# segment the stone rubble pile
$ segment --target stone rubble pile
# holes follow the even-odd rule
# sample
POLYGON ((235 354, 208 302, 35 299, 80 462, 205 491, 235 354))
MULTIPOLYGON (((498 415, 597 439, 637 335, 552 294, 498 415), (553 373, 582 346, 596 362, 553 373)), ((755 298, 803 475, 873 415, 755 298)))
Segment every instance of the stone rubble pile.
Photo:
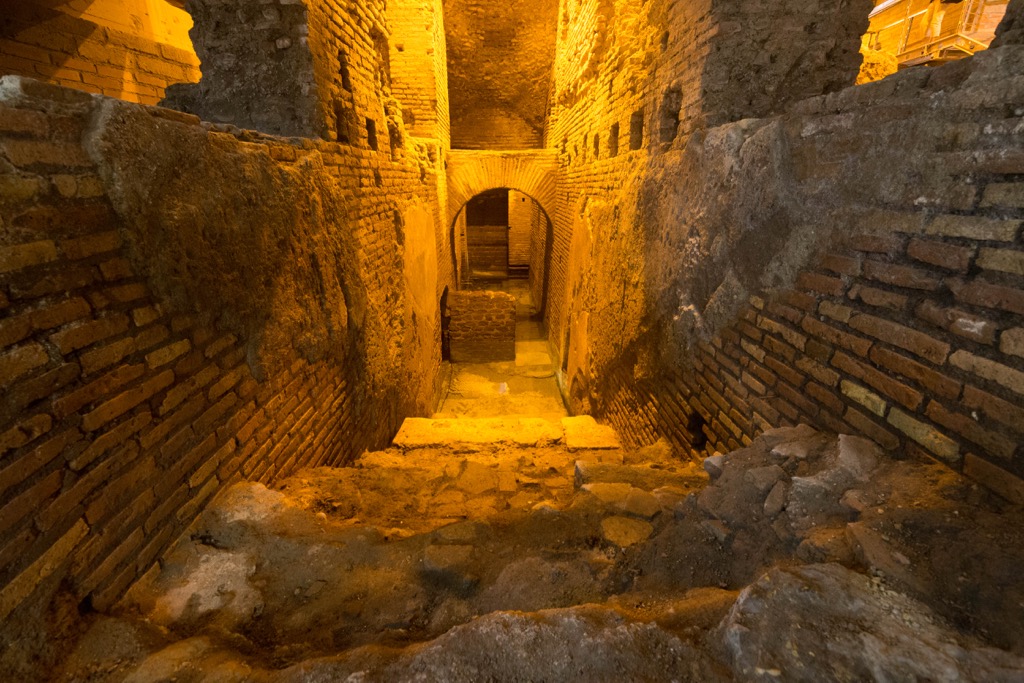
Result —
POLYGON ((444 421, 410 424, 389 451, 367 454, 351 468, 307 470, 271 490, 257 484, 240 483, 219 497, 161 566, 133 589, 114 616, 98 616, 57 679, 71 681, 621 681, 1020 680, 1024 674, 1021 583, 1007 565, 1022 559, 1020 515, 943 467, 891 459, 866 439, 824 434, 804 426, 767 432, 746 449, 706 459, 703 467, 677 459, 663 442, 638 452, 622 450, 617 438, 574 418, 561 427, 536 425, 536 440, 524 425, 507 425, 513 434, 487 440, 498 426, 444 421), (995 538, 1004 560, 986 550, 995 538))

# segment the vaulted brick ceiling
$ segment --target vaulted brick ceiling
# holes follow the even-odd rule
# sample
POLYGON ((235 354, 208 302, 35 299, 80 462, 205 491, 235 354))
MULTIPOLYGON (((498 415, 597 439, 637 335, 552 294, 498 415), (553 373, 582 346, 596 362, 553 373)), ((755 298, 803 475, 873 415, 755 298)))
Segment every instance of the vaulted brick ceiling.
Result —
POLYGON ((444 0, 444 6, 448 55, 449 83, 453 147, 477 149, 511 149, 543 147, 543 131, 554 56, 558 3, 551 0, 444 0))

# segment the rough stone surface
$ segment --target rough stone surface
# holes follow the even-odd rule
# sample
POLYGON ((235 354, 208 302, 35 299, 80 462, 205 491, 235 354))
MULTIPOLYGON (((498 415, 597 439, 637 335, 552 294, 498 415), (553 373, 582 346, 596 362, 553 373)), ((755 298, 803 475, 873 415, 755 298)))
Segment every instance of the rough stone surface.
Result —
POLYGON ((190 36, 202 66, 202 80, 198 83, 170 87, 163 105, 195 114, 207 121, 232 124, 273 134, 292 136, 311 136, 326 133, 326 121, 319 117, 312 55, 305 39, 310 25, 305 2, 294 2, 269 8, 242 2, 188 0, 187 8, 194 21, 190 36))
MULTIPOLYGON (((634 497, 658 502, 667 480, 653 490, 618 481, 573 486, 574 455, 562 444, 545 447, 512 446, 500 438, 487 449, 467 455, 456 442, 425 449, 368 453, 351 468, 306 470, 274 490, 240 483, 218 498, 160 566, 133 589, 115 617, 97 617, 62 670, 68 679, 93 670, 109 681, 223 676, 225 680, 292 681, 360 675, 366 680, 598 680, 822 680, 845 679, 1015 680, 1024 670, 1015 564, 1019 559, 1019 510, 1000 516, 989 498, 940 466, 906 462, 875 462, 869 482, 852 478, 839 451, 862 443, 802 429, 775 432, 732 455, 721 477, 697 492, 684 472, 675 483, 681 493, 649 518, 626 511, 634 497), (763 480, 780 477, 772 492, 792 487, 795 473, 816 481, 828 500, 855 496, 870 503, 860 514, 827 506, 802 510, 790 502, 772 518, 762 513, 763 480), (469 494, 461 487, 467 472, 511 474, 512 487, 469 494), (802 444, 803 457, 777 455, 780 444, 802 444), (999 548, 966 534, 968 529, 997 540, 999 548)), ((652 462, 614 469, 630 480, 629 469, 651 469, 652 462)))
POLYGON ((132 251, 159 292, 178 308, 190 307, 213 320, 228 322, 247 338, 260 339, 258 357, 280 355, 280 348, 294 346, 315 358, 345 349, 350 323, 358 325, 360 301, 366 301, 365 287, 355 275, 357 262, 355 252, 328 229, 351 220, 342 189, 332 180, 319 155, 306 156, 291 169, 275 162, 261 146, 226 154, 208 130, 162 122, 141 109, 108 100, 99 114, 90 138, 90 149, 107 183, 119 212, 133 224, 128 236, 132 251), (195 186, 204 184, 210 192, 194 193, 195 186), (330 270, 316 264, 337 264, 330 270), (260 197, 258 205, 250 200, 254 194, 260 197), (154 165, 150 153, 161 162, 154 165))
POLYGON ((772 570, 742 592, 719 630, 740 679, 753 681, 786 679, 795 681, 840 680, 976 680, 1011 681, 1020 675, 1020 659, 998 650, 982 647, 952 632, 928 607, 888 589, 867 577, 834 564, 772 570))

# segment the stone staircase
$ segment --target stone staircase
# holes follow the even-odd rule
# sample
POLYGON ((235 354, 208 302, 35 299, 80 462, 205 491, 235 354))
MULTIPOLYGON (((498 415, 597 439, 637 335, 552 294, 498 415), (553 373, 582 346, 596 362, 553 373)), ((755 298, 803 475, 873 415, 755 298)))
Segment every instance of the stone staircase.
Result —
MULTIPOLYGON (((614 431, 585 417, 548 420, 510 417, 408 419, 388 450, 366 454, 350 467, 303 470, 272 489, 253 483, 238 483, 215 501, 159 567, 133 588, 114 615, 96 616, 57 681, 606 681, 827 680, 849 671, 852 680, 869 679, 874 666, 902 681, 952 672, 964 680, 1013 680, 1024 668, 1013 654, 985 648, 947 628, 930 607, 878 584, 878 566, 906 570, 929 550, 880 540, 879 525, 913 499, 906 482, 923 481, 930 496, 944 487, 935 477, 955 477, 945 468, 908 473, 883 466, 873 443, 801 429, 777 430, 758 439, 750 449, 714 459, 706 469, 679 459, 664 442, 638 451, 623 449, 614 431), (885 644, 866 654, 860 633, 871 632, 885 644), (873 579, 834 562, 875 570, 873 579), (804 627, 817 619, 832 626, 822 632, 804 627), (808 656, 812 648, 828 649, 831 659, 808 656), (848 529, 862 506, 856 534, 848 529)), ((1004 606, 1003 621, 1024 614, 1004 606)), ((1004 598, 1024 597, 1003 586, 1004 598)))

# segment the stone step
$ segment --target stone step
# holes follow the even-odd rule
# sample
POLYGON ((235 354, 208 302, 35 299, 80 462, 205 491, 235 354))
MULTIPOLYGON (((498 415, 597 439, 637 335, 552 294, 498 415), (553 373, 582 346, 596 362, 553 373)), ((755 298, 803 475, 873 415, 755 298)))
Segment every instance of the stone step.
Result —
POLYGON ((621 443, 617 433, 612 427, 599 424, 589 415, 563 418, 560 423, 565 432, 565 440, 566 446, 570 451, 587 450, 621 449, 621 443))
POLYGON ((657 468, 646 465, 627 465, 604 462, 597 462, 586 460, 577 460, 575 464, 575 486, 580 488, 590 484, 626 484, 633 487, 649 491, 665 487, 685 488, 700 488, 706 485, 709 480, 708 475, 696 466, 685 462, 674 468, 657 468))
POLYGON ((425 448, 451 448, 472 450, 476 447, 498 444, 506 444, 524 447, 534 447, 562 442, 564 435, 562 426, 544 419, 520 417, 516 418, 499 417, 495 418, 447 418, 443 419, 417 418, 407 418, 393 441, 394 446, 407 450, 425 448))

